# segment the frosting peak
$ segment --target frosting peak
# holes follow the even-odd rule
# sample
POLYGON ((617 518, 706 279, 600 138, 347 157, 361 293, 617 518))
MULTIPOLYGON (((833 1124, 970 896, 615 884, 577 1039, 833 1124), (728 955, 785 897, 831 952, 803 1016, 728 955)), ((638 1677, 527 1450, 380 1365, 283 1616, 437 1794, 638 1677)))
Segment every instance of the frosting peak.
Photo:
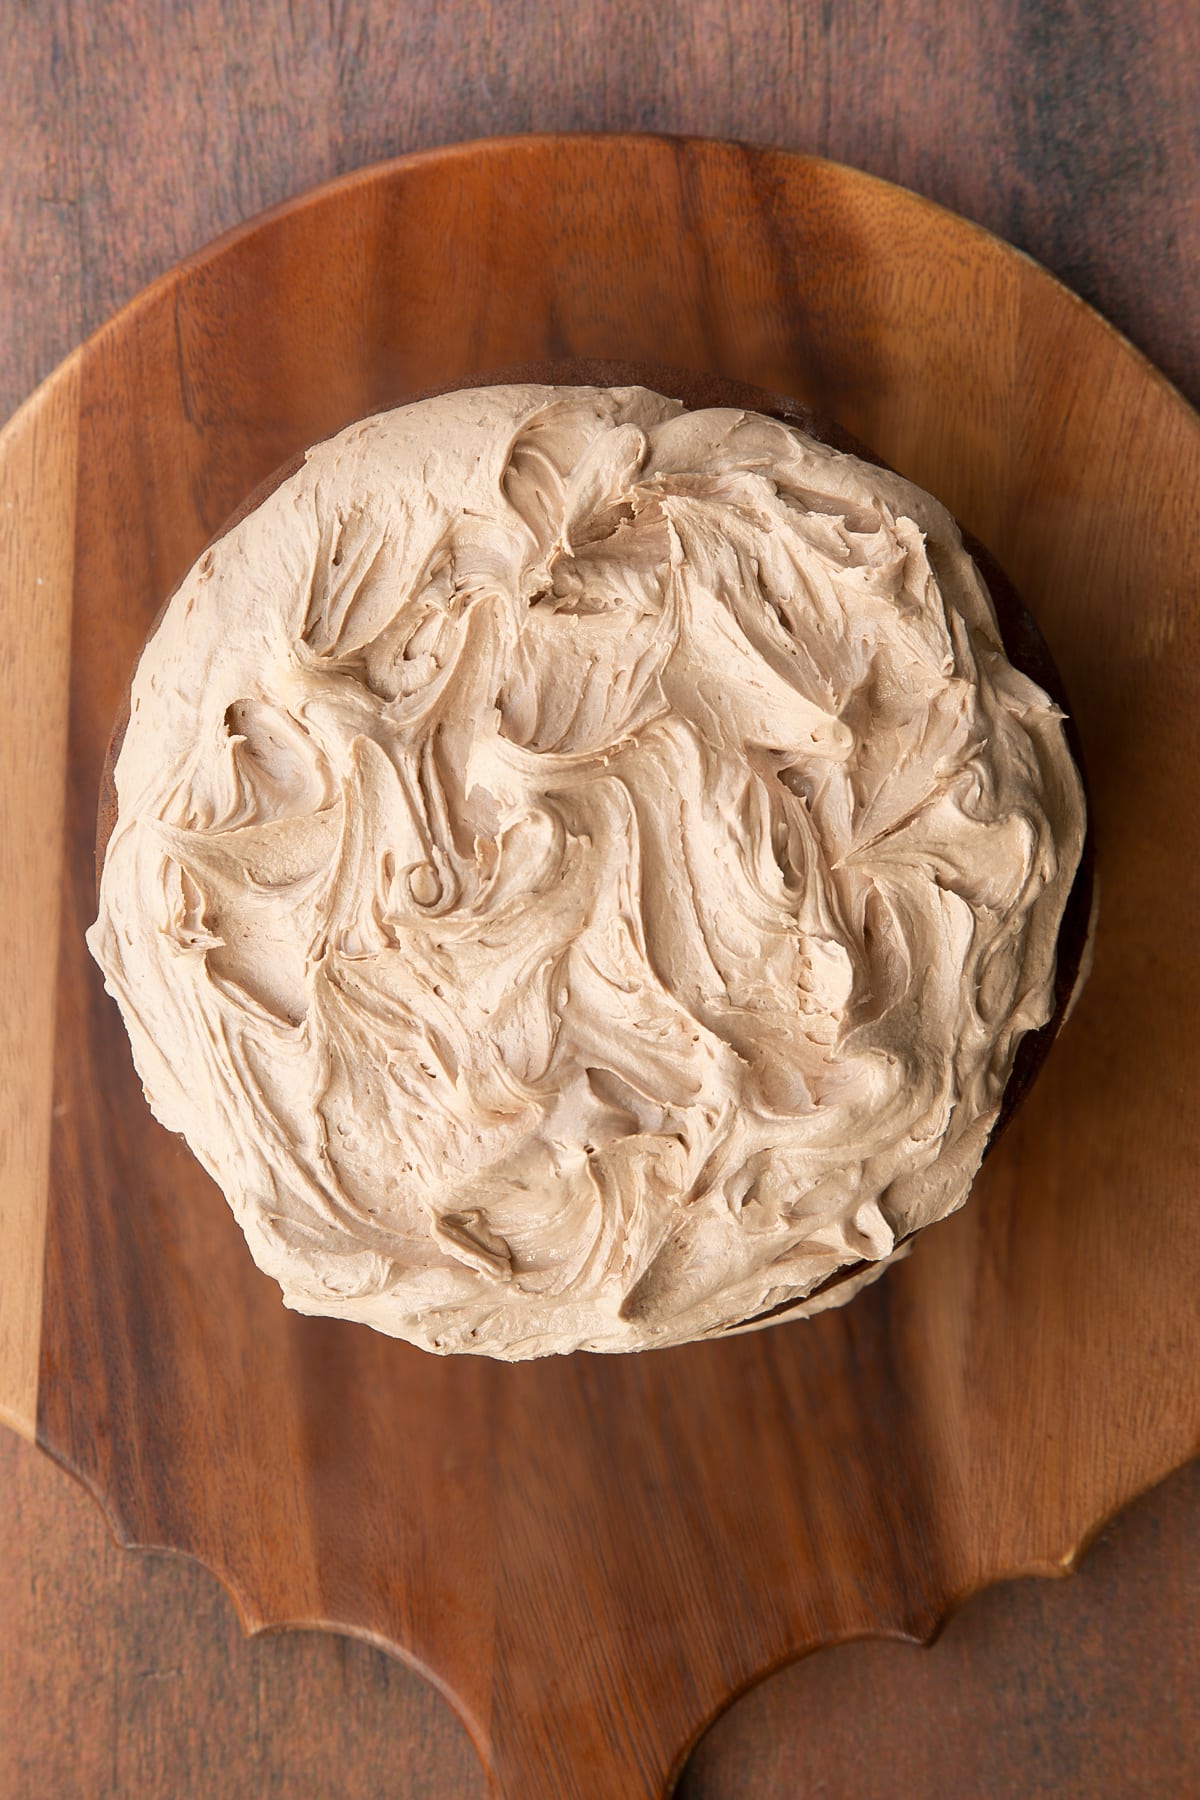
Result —
POLYGON ((577 1348, 625 1350, 715 1334, 801 1299, 839 1301, 884 1264, 904 1236, 961 1204, 984 1149, 1020 1033, 1050 1016, 1056 932, 1083 844, 1083 799, 1054 705, 1004 657, 989 598, 947 512, 909 483, 752 412, 694 411, 642 389, 508 387, 451 394, 357 424, 331 441, 200 559, 173 599, 136 672, 92 950, 122 1008, 150 1104, 221 1183, 258 1261, 297 1309, 355 1318, 427 1347, 518 1358, 577 1348))

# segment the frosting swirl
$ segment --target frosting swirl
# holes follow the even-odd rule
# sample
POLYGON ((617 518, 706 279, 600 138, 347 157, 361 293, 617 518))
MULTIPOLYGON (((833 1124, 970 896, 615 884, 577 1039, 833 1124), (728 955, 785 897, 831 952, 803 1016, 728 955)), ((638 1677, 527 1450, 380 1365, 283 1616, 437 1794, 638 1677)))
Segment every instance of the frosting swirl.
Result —
POLYGON ((136 671, 91 950, 123 1012, 150 1106, 219 1181, 258 1261, 297 1310, 354 1318, 428 1348, 522 1358, 577 1348, 625 1350, 713 1335, 812 1296, 806 1311, 843 1299, 887 1263, 903 1238, 962 1203, 993 1125, 1019 1035, 1050 1017, 1057 928, 1083 845, 1083 799, 1055 705, 1005 658, 988 595, 945 508, 909 483, 754 412, 686 409, 645 389, 521 387, 461 391, 364 421, 309 453, 305 466, 204 554, 174 596, 136 671))

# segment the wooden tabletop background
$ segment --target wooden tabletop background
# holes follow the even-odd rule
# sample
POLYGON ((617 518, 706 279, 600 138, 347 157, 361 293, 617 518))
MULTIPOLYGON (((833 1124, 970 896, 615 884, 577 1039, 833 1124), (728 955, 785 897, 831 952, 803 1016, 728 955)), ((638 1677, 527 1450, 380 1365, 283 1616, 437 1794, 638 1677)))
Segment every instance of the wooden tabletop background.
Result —
MULTIPOLYGON (((564 1, 180 0, 0 0, 7 72, 0 95, 0 418, 136 289, 221 231, 302 188, 373 159, 463 138, 529 130, 661 130, 743 138, 836 157, 929 194, 1029 251, 1117 324, 1197 404, 1200 396, 1200 11, 1190 0, 997 0, 985 10, 950 1, 626 0, 579 8, 564 1)), ((405 1796, 473 1800, 484 1784, 464 1732, 443 1701, 410 1672, 367 1646, 311 1634, 243 1641, 216 1580, 187 1561, 116 1551, 91 1500, 36 1451, 0 1430, 0 1796, 405 1796)), ((702 1741, 678 1791, 686 1796, 1173 1795, 1200 1789, 1200 1466, 1190 1467, 1129 1509, 1068 1582, 1016 1582, 970 1601, 930 1652, 887 1643, 846 1646, 779 1673, 743 1698, 702 1741)))

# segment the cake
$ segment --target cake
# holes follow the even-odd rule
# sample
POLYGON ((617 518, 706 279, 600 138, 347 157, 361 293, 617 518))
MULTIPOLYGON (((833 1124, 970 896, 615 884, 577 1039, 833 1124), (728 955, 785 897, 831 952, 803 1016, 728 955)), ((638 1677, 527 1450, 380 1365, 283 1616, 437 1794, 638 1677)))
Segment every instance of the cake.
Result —
MULTIPOLYGON (((1080 954, 1058 957, 1060 927, 1082 907, 1085 800, 1058 703, 1006 654, 989 579, 943 505, 786 404, 710 386, 590 381, 459 388, 356 423, 288 469, 203 553, 167 605, 134 673, 103 815, 99 914, 87 941, 123 1014, 149 1105, 221 1185, 255 1258, 295 1310, 353 1319, 437 1352, 468 1351, 514 1360, 577 1349, 627 1351, 714 1337, 841 1304, 964 1200, 1001 1113, 1017 1053, 1060 1015, 1080 954)), ((1011 640, 1029 626, 1007 597, 1011 640)))

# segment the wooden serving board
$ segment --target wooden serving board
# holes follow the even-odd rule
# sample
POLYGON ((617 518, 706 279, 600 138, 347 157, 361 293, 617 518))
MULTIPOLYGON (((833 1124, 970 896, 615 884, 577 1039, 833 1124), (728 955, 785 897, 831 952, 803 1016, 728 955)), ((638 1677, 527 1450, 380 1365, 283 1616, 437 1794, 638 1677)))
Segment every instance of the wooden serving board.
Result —
POLYGON ((858 1634, 929 1636, 959 1598, 1002 1575, 1063 1572, 1112 1509, 1192 1454, 1200 1442, 1200 1212, 1196 1197, 1200 840, 1195 774, 1200 744, 1200 420, 1129 345, 1036 265, 916 196, 829 163, 713 142, 583 136, 500 140, 402 159, 333 183, 251 223, 156 283, 62 365, 0 436, 0 831, 6 852, 0 979, 0 1413, 88 1483, 123 1543, 185 1550, 221 1576, 248 1630, 295 1623, 354 1632, 396 1651, 435 1681, 462 1716, 501 1796, 636 1800, 665 1793, 697 1733, 732 1696, 781 1661, 858 1634), (1102 903, 1094 974, 1078 1010, 964 1210, 847 1310, 743 1339, 628 1358, 576 1357, 511 1368, 467 1358, 439 1361, 359 1327, 291 1316, 251 1260, 222 1197, 144 1106, 121 1024, 82 943, 93 914, 94 809, 107 736, 147 624, 209 534, 275 465, 357 416, 488 367, 572 355, 673 363, 751 381, 815 404, 940 496, 1001 557, 1042 626, 1074 702, 1087 757, 1102 903))

